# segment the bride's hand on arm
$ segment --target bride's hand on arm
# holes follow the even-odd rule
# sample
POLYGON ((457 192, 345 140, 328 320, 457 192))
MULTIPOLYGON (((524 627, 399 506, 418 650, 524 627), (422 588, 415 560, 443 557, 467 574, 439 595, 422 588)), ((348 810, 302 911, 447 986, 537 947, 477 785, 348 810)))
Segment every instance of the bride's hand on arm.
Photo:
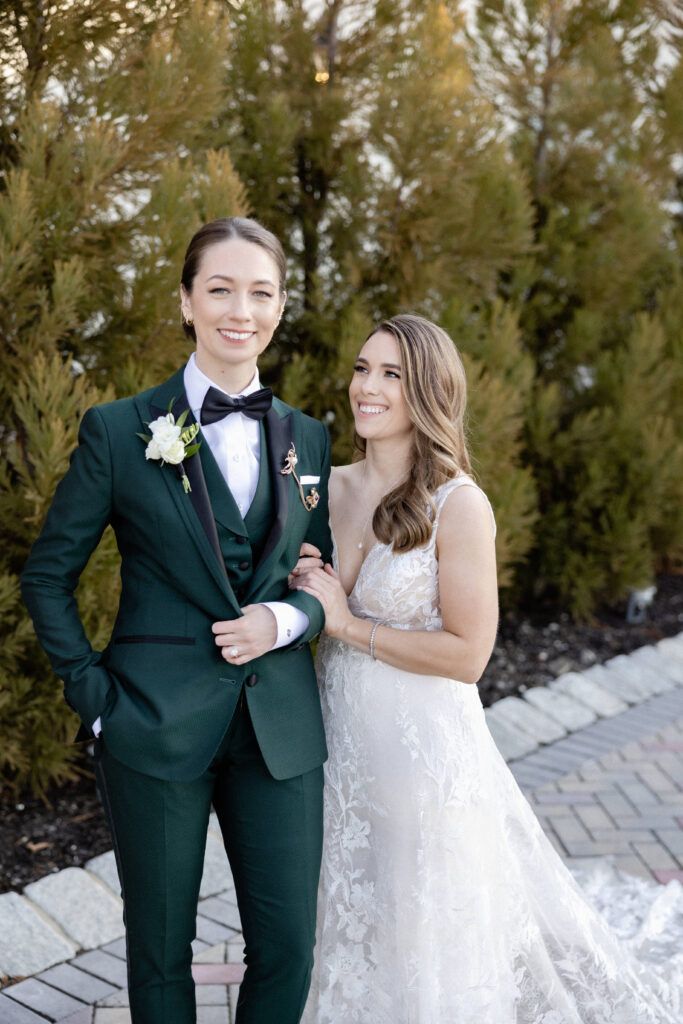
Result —
POLYGON ((322 569, 315 567, 304 570, 294 579, 293 588, 302 590, 314 597, 322 604, 325 614, 325 623, 324 632, 330 636, 343 639, 351 626, 356 621, 348 606, 348 599, 337 574, 330 564, 326 564, 322 569))
POLYGON ((305 542, 301 545, 299 558, 295 566, 292 571, 288 576, 288 584, 290 589, 295 589, 297 578, 304 572, 313 568, 323 568, 323 562, 321 556, 321 551, 311 543, 305 542))

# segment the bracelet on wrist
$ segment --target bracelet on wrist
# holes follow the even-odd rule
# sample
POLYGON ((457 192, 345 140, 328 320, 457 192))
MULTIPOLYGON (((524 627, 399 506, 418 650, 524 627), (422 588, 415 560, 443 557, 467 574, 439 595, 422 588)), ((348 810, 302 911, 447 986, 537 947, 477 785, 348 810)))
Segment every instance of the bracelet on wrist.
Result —
POLYGON ((373 624, 370 634, 369 643, 369 651, 370 657, 374 660, 376 660, 375 645, 377 629, 387 621, 385 620, 376 620, 373 624))

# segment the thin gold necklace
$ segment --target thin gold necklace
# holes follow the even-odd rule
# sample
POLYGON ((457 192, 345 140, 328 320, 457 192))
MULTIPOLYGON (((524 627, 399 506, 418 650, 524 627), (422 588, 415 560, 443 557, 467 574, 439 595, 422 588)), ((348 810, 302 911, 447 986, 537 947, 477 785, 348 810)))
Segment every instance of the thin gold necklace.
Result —
MULTIPOLYGON (((357 549, 362 551, 364 546, 364 542, 367 529, 371 519, 379 504, 387 494, 392 492, 406 475, 405 470, 381 496, 379 500, 370 509, 365 519, 361 533, 359 542, 357 544, 357 549)), ((365 484, 367 459, 363 460, 362 480, 362 484, 365 484)))

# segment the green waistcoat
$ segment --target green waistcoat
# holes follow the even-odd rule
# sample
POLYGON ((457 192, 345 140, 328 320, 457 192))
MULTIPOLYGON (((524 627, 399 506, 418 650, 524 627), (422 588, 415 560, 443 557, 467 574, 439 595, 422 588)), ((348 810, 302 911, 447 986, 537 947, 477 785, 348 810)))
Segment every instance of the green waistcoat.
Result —
POLYGON ((234 529, 220 522, 216 523, 219 543, 231 586, 240 604, 246 594, 254 569, 258 563, 273 522, 274 504, 271 479, 268 466, 265 432, 262 423, 260 429, 260 463, 257 487, 254 497, 245 517, 243 518, 212 454, 206 450, 208 446, 204 445, 202 463, 209 493, 213 502, 217 499, 232 506, 230 522, 234 529))
MULTIPOLYGON (((244 526, 239 534, 220 523, 216 523, 218 534, 218 540, 232 590, 241 603, 246 595, 254 570, 258 563, 270 530, 274 511, 271 484, 265 444, 265 433, 261 423, 261 453, 256 493, 243 520, 236 503, 234 511, 244 526)), ((221 485, 229 491, 226 483, 222 479, 214 485, 221 485)), ((234 501, 230 492, 229 498, 234 501)))

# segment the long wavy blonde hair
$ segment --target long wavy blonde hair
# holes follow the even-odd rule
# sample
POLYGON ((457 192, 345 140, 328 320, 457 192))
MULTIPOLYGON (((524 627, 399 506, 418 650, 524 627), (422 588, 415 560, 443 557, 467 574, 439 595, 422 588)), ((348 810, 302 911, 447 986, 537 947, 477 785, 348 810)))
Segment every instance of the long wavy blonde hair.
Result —
MULTIPOLYGON (((411 468, 408 478, 385 496, 376 509, 373 518, 373 532, 383 544, 392 544, 394 552, 406 552, 427 543, 432 533, 435 512, 434 493, 440 485, 462 473, 472 473, 465 435, 466 381, 464 366, 453 341, 441 327, 416 314, 402 314, 378 323, 366 340, 384 330, 396 339, 400 353, 402 388, 414 428, 411 468)), ((355 434, 357 458, 365 457, 366 440, 355 434)))

